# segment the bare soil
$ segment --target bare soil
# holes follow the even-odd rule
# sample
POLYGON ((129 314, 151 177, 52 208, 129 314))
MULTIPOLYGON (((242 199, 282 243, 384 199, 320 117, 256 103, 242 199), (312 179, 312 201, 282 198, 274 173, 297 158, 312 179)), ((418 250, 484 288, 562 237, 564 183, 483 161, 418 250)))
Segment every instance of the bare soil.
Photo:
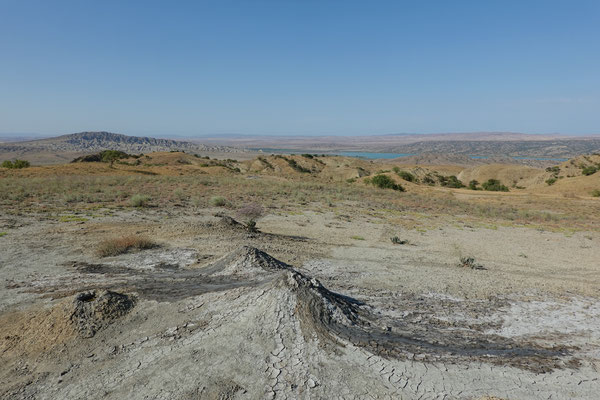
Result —
MULTIPOLYGON (((436 216, 414 225, 398 222, 398 217, 369 211, 367 207, 348 203, 343 210, 301 204, 292 211, 276 210, 258 221, 259 232, 250 232, 230 218, 231 210, 214 208, 97 209, 89 219, 54 219, 44 214, 0 212, 0 276, 0 397, 13 399, 146 399, 379 398, 500 399, 597 398, 600 361, 600 315, 599 232, 590 230, 560 231, 521 226, 476 224, 457 215, 436 216), (107 238, 137 235, 151 238, 159 247, 99 258, 96 246, 107 238), (471 257, 484 269, 460 268, 460 258, 471 257), (398 236, 404 244, 393 244, 391 236, 398 236)), ((417 215, 407 213, 402 217, 418 219, 417 215)))

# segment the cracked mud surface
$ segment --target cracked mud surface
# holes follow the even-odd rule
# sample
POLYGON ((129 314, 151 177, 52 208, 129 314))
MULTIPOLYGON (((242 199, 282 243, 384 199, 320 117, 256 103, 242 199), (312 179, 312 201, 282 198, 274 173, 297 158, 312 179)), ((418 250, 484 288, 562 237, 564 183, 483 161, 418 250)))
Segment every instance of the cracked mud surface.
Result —
MULTIPOLYGON (((600 310, 594 288, 573 283, 561 295, 539 287, 555 285, 552 279, 539 281, 535 263, 526 265, 532 270, 509 290, 511 265, 503 269, 487 261, 488 271, 458 271, 454 260, 445 265, 444 247, 435 245, 447 232, 415 236, 411 246, 396 247, 378 242, 348 245, 332 231, 324 238, 312 231, 288 232, 273 217, 266 233, 249 234, 235 225, 209 215, 167 222, 149 214, 147 223, 129 227, 145 233, 160 232, 160 248, 101 259, 89 252, 99 232, 112 232, 111 218, 139 221, 138 215, 105 218, 92 224, 62 226, 32 218, 10 232, 0 252, 3 284, 0 294, 0 360, 5 367, 0 374, 0 398, 26 399, 134 398, 145 399, 278 399, 321 398, 325 399, 404 398, 474 399, 492 395, 502 399, 596 398, 599 391, 600 310)), ((548 235, 568 249, 578 247, 581 239, 548 235)), ((596 255, 594 248, 579 253, 583 267, 596 255)), ((387 229, 368 224, 365 230, 387 229)), ((514 232, 517 241, 524 232, 514 232)))

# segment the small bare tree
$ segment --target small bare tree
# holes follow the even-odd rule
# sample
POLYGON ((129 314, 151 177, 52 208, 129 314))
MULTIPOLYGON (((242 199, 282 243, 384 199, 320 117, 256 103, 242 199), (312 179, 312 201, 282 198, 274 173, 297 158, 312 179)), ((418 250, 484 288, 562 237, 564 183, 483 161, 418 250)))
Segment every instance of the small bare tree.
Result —
POLYGON ((257 220, 264 215, 264 211, 263 207, 259 204, 255 203, 250 203, 245 205, 236 212, 237 216, 245 225, 248 230, 252 232, 257 232, 256 223, 257 220))

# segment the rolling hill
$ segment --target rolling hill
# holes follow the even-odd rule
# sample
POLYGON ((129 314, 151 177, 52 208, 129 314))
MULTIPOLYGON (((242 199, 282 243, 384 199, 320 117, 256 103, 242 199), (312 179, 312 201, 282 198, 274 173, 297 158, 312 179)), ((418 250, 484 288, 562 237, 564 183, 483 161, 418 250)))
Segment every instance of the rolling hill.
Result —
POLYGON ((0 160, 20 158, 36 163, 48 164, 65 162, 81 155, 109 149, 123 151, 129 153, 143 153, 174 150, 201 153, 241 153, 245 150, 227 146, 206 145, 184 141, 131 136, 107 132, 82 132, 50 138, 20 142, 0 143, 0 160))

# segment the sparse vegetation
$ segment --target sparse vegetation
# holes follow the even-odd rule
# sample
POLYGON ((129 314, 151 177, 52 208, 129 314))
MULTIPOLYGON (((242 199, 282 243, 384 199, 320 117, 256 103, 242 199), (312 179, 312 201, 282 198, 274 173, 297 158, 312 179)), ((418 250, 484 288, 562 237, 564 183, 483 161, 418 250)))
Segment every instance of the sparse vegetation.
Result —
POLYGON ((592 175, 597 172, 599 168, 596 166, 588 166, 582 169, 582 174, 587 176, 592 175))
POLYGON ((98 256, 103 257, 114 256, 126 253, 132 250, 137 250, 148 249, 156 247, 156 244, 147 238, 139 236, 125 236, 120 238, 110 239, 100 242, 96 251, 98 256))
POLYGON ((274 170, 274 168, 273 166, 266 158, 259 156, 258 159, 265 167, 271 170, 274 170))
POLYGON ((422 182, 430 186, 431 186, 435 185, 435 181, 436 182, 433 177, 432 177, 430 173, 429 173, 423 178, 422 182))
POLYGON ((483 183, 482 186, 484 190, 489 191, 498 191, 507 192, 509 191, 508 187, 502 184, 500 180, 494 179, 489 179, 489 180, 483 183))
MULTIPOLYGON (((344 181, 322 181, 317 173, 302 179, 250 179, 246 176, 229 174, 225 171, 212 171, 208 174, 163 175, 159 167, 152 167, 156 175, 139 174, 133 170, 119 169, 110 175, 99 174, 83 165, 58 166, 80 172, 68 176, 55 175, 41 175, 41 171, 25 176, 4 175, 0 181, 0 207, 10 213, 18 213, 33 209, 40 210, 39 204, 45 204, 40 212, 53 212, 70 213, 99 207, 108 209, 131 205, 131 196, 141 193, 151 198, 150 204, 160 210, 171 207, 180 202, 173 194, 177 188, 182 188, 192 201, 195 208, 206 207, 210 202, 211 196, 224 196, 229 204, 246 204, 250 199, 269 208, 284 209, 302 204, 312 209, 312 204, 332 204, 341 211, 347 207, 347 202, 358 202, 376 210, 374 215, 391 212, 423 213, 425 208, 427 216, 460 215, 467 214, 471 218, 480 218, 497 221, 502 224, 540 226, 554 230, 564 226, 575 226, 579 229, 598 230, 600 225, 600 209, 590 212, 589 206, 582 203, 565 202, 565 198, 512 198, 509 202, 503 197, 487 197, 485 202, 474 199, 457 198, 444 191, 431 191, 426 187, 398 197, 396 191, 374 191, 369 180, 365 180, 366 185, 349 184, 344 181)), ((591 188, 582 194, 590 196, 591 188)), ((328 157, 332 162, 338 157, 328 157)), ((403 223, 412 224, 408 220, 403 223)))
POLYGON ((600 197, 600 189, 596 189, 592 191, 591 194, 592 197, 600 197))
POLYGON ((392 238, 391 236, 391 241, 393 244, 397 244, 402 245, 406 244, 409 242, 407 240, 403 240, 401 239, 397 236, 393 236, 392 238))
POLYGON ((78 216, 74 215, 65 215, 60 217, 59 216, 59 221, 62 222, 85 222, 89 220, 88 218, 78 216))
POLYGON ((113 150, 105 150, 98 153, 82 156, 77 158, 72 161, 72 163, 81 162, 97 162, 110 163, 111 167, 112 167, 115 161, 128 158, 134 158, 138 159, 142 156, 131 155, 121 151, 113 150))
POLYGON ((177 188, 173 193, 177 199, 184 201, 187 197, 183 189, 181 188, 177 188))
POLYGON ((441 186, 452 188, 462 188, 466 186, 454 175, 449 176, 445 176, 439 175, 441 176, 438 176, 441 186))
POLYGON ((398 191, 406 191, 401 185, 394 182, 389 176, 380 174, 373 177, 368 180, 366 178, 364 182, 370 183, 375 186, 379 188, 386 189, 392 189, 398 191))
POLYGON ((30 167, 30 163, 28 162, 29 161, 16 159, 15 161, 11 161, 7 160, 3 162, 0 166, 3 168, 12 169, 19 169, 26 168, 30 167))
POLYGON ((223 207, 227 204, 227 200, 224 197, 220 196, 212 196, 210 200, 210 205, 214 206, 215 207, 223 207))
POLYGON ((264 215, 264 209, 260 204, 256 203, 249 203, 244 206, 238 210, 236 214, 239 219, 242 220, 246 227, 249 231, 253 232, 257 231, 256 226, 256 221, 264 215))
POLYGON ((406 181, 411 182, 415 182, 418 180, 417 179, 414 175, 409 172, 401 170, 397 167, 394 167, 394 171, 398 176, 406 181))
POLYGON ((7 232, 0 232, 0 237, 6 236, 7 234, 7 232))
POLYGON ((479 190, 482 189, 478 187, 479 183, 477 180, 471 180, 468 185, 468 188, 472 190, 479 190))
POLYGON ((550 186, 554 184, 555 182, 556 184, 557 179, 555 178, 550 178, 545 181, 546 184, 550 186))
POLYGON ((130 202, 131 206, 136 207, 146 207, 151 199, 150 196, 142 194, 137 194, 133 196, 132 196, 130 200, 130 202))
POLYGON ((355 240, 359 240, 364 241, 365 239, 364 237, 355 235, 350 237, 352 238, 351 239, 355 240))
POLYGON ((458 266, 464 268, 468 268, 476 270, 485 270, 486 268, 481 265, 477 263, 473 257, 460 257, 459 263, 458 266))
POLYGON ((302 173, 309 173, 312 171, 311 170, 304 167, 299 164, 293 159, 286 158, 284 157, 290 167, 296 171, 302 173))

